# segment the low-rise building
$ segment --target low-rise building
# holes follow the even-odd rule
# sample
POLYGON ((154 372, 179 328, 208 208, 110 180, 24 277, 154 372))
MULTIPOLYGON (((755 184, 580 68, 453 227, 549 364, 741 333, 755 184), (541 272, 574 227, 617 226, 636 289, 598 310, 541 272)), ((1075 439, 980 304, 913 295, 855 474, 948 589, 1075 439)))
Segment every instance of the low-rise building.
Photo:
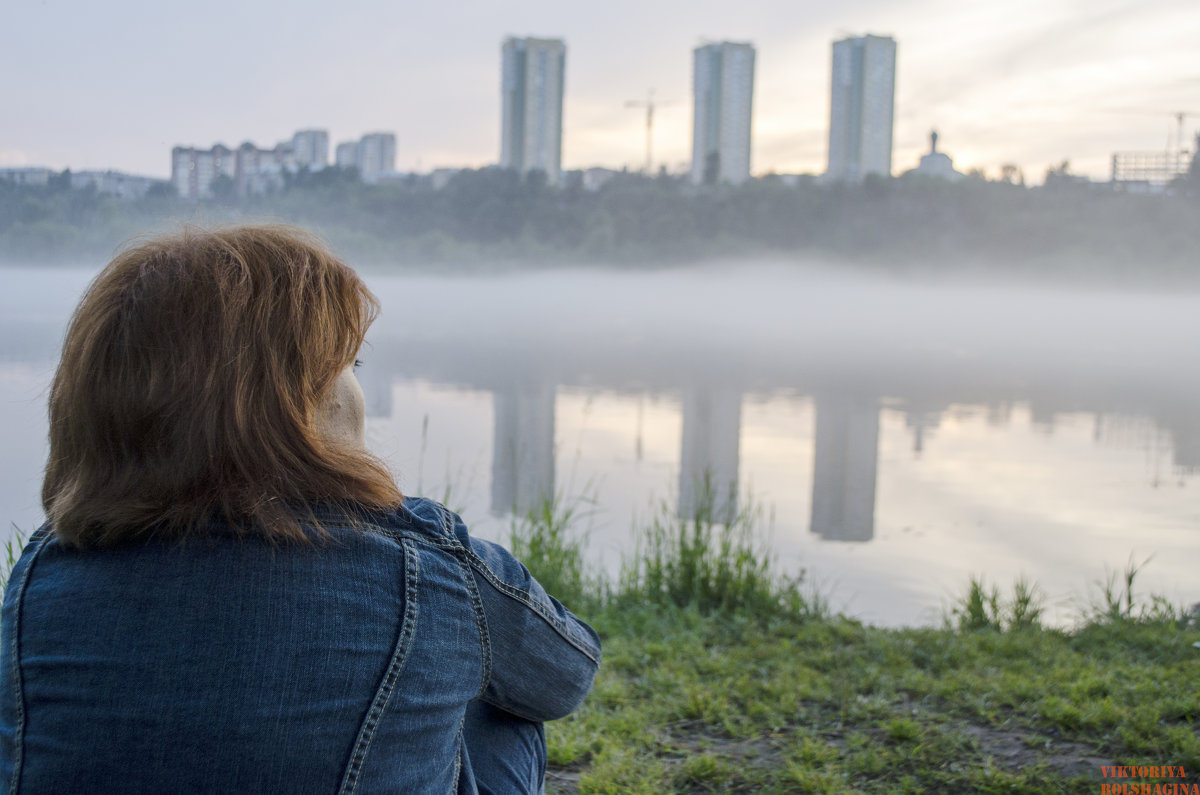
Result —
POLYGON ((1186 151, 1152 151, 1148 152, 1115 152, 1112 157, 1111 184, 1116 189, 1132 193, 1161 193, 1167 190, 1173 182, 1189 173, 1191 158, 1186 151))
POLYGON ((377 132, 364 135, 359 141, 351 141, 339 143, 336 149, 335 162, 338 168, 357 168, 360 177, 364 182, 373 183, 389 178, 394 174, 395 153, 396 143, 394 133, 377 132))
POLYGON ((328 165, 329 145, 329 136, 327 130, 317 129, 296 131, 291 142, 292 163, 298 168, 306 168, 311 171, 321 170, 328 165))
POLYGON ((143 198, 153 186, 164 184, 164 180, 150 177, 133 175, 113 170, 90 170, 70 173, 70 186, 76 190, 93 188, 97 193, 111 195, 123 200, 131 201, 143 198))
POLYGON ((172 149, 172 163, 171 182, 178 196, 186 199, 195 200, 213 197, 212 187, 214 180, 222 176, 227 177, 232 181, 236 176, 236 161, 233 150, 221 144, 217 144, 210 149, 205 150, 192 147, 177 146, 172 149))
POLYGON ((358 158, 358 141, 348 141, 337 144, 335 158, 335 165, 339 168, 357 168, 358 158))
POLYGON ((37 186, 47 186, 50 176, 54 173, 51 169, 43 167, 5 167, 0 169, 0 179, 20 185, 37 186))
POLYGON ((214 180, 223 176, 233 181, 234 189, 237 196, 257 195, 283 187, 286 173, 294 173, 302 169, 319 170, 328 165, 328 131, 312 129, 298 131, 290 140, 281 142, 269 149, 261 149, 251 142, 245 142, 235 151, 219 143, 208 150, 178 146, 172 150, 172 171, 171 182, 179 196, 193 200, 212 198, 214 180))

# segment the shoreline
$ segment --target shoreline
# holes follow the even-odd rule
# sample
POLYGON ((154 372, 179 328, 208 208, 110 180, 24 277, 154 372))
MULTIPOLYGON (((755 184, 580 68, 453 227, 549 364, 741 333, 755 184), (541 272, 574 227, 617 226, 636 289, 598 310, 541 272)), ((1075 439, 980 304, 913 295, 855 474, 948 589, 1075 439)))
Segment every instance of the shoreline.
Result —
POLYGON ((1195 617, 1144 614, 1098 620, 1071 633, 1032 625, 1020 628, 878 629, 844 618, 764 619, 737 613, 703 615, 693 608, 650 607, 625 611, 606 608, 592 617, 604 640, 605 660, 593 692, 578 712, 546 727, 551 757, 546 791, 564 793, 747 792, 1098 792, 1108 765, 1182 766, 1186 778, 1121 779, 1124 784, 1160 782, 1190 788, 1200 783, 1200 697, 1194 684, 1200 667, 1200 632, 1195 617))

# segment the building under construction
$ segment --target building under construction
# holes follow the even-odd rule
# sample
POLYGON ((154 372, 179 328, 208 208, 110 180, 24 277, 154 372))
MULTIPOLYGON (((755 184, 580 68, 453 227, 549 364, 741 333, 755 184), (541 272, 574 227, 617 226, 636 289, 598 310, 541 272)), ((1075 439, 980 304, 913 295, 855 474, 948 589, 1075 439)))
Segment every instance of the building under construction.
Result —
POLYGON ((1161 192, 1177 179, 1187 175, 1192 164, 1194 153, 1200 151, 1200 134, 1196 139, 1194 152, 1188 152, 1182 145, 1183 137, 1183 114, 1178 114, 1180 125, 1179 133, 1175 139, 1175 146, 1161 151, 1123 152, 1113 153, 1111 182, 1114 187, 1125 190, 1144 192, 1161 192))
POLYGON ((1111 180, 1114 186, 1127 190, 1160 191, 1176 179, 1187 174, 1191 160, 1190 155, 1186 151, 1174 152, 1119 152, 1112 155, 1112 173, 1111 180))

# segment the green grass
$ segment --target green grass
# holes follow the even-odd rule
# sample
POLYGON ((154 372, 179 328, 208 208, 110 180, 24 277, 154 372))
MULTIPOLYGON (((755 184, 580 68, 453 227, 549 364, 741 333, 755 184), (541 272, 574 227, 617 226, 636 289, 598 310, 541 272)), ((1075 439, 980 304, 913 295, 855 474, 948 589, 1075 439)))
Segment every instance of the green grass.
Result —
POLYGON ((605 596, 602 579, 586 575, 584 555, 585 539, 579 535, 577 524, 581 502, 568 504, 561 499, 545 500, 538 508, 525 515, 514 518, 510 532, 510 551, 532 571, 539 572, 538 580, 548 592, 568 604, 577 605, 582 611, 598 606, 605 596))
POLYGON ((592 617, 605 642, 605 659, 595 689, 580 711, 548 728, 553 783, 563 780, 582 792, 742 791, 747 792, 952 792, 1097 791, 1101 764, 1173 764, 1200 771, 1199 652, 1191 646, 1200 633, 1180 623, 1133 621, 1087 627, 1074 633, 1038 628, 1009 631, 961 631, 954 629, 879 630, 844 618, 741 620, 688 608, 653 606, 637 611, 602 610, 592 617))
POLYGON ((619 610, 634 605, 652 604, 661 607, 692 608, 703 614, 804 617, 824 611, 824 602, 802 591, 803 573, 791 576, 779 572, 760 529, 763 511, 753 501, 730 517, 718 518, 711 488, 707 488, 693 516, 680 517, 663 502, 649 524, 638 531, 633 554, 624 560, 616 589, 607 593, 607 603, 619 610))
POLYGON ((583 577, 583 541, 571 534, 570 517, 549 506, 522 524, 517 550, 540 581, 561 583, 578 601, 563 599, 594 626, 604 639, 605 658, 592 694, 576 713, 549 726, 549 792, 614 793, 711 792, 986 792, 1099 792, 1102 764, 1183 765, 1193 783, 1200 768, 1200 635, 1194 618, 1154 597, 1144 599, 1133 592, 1139 566, 1109 577, 1071 631, 1041 625, 1045 596, 1035 584, 1019 579, 1008 594, 973 577, 939 628, 880 629, 831 613, 797 575, 780 572, 764 546, 759 512, 753 507, 721 523, 702 509, 695 518, 680 519, 665 508, 638 532, 638 550, 613 583, 583 577))
POLYGON ((6 540, 3 552, 0 555, 0 594, 6 588, 9 577, 24 547, 28 535, 13 523, 11 536, 6 540))
POLYGON ((997 586, 988 586, 982 577, 970 576, 966 592, 952 605, 947 620, 961 630, 1004 629, 1010 630, 1039 626, 1045 611, 1045 596, 1040 587, 1023 577, 1017 579, 1014 583, 1011 598, 1005 599, 997 586))

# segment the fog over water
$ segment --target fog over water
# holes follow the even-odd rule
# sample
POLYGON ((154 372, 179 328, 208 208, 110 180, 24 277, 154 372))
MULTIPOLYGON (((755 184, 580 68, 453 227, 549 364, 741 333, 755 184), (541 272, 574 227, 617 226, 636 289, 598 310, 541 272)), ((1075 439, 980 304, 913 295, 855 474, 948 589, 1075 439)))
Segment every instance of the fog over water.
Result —
MULTIPOLYGON (((1200 559, 1200 351, 1200 295, 993 284, 927 283, 761 264, 651 271, 529 271, 493 277, 446 277, 364 274, 384 308, 368 339, 359 376, 368 398, 368 441, 393 468, 405 493, 445 494, 479 534, 503 539, 511 507, 524 508, 547 493, 587 499, 584 524, 595 564, 612 570, 632 550, 629 527, 655 510, 686 511, 701 477, 736 486, 732 507, 756 503, 774 516, 770 542, 786 569, 804 568, 840 609, 885 624, 929 622, 973 572, 1006 586, 1023 573, 1044 585, 1062 621, 1105 571, 1154 554, 1143 585, 1180 603, 1200 600, 1194 571, 1200 559)), ((0 501, 5 521, 26 529, 41 521, 37 495, 45 452, 44 395, 67 316, 91 273, 82 269, 9 269, 0 269, 0 397, 4 406, 0 501)))

